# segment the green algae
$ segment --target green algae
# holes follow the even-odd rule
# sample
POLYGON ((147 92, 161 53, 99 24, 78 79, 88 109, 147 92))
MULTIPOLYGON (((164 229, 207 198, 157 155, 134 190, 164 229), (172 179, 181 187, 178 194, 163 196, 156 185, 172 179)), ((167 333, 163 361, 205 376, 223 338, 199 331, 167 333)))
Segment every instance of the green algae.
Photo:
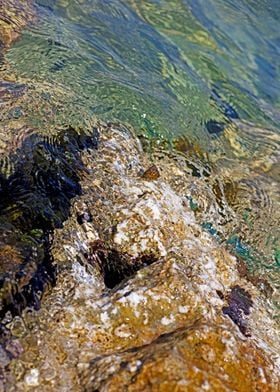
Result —
POLYGON ((278 267, 279 266, 280 268, 280 250, 279 248, 275 248, 274 251, 274 255, 275 261, 278 267))

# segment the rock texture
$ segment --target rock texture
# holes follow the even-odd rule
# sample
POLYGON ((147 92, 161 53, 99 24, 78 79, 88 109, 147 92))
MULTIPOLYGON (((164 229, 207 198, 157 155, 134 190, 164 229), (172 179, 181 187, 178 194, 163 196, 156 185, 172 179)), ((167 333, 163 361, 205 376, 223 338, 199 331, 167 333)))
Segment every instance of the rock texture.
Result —
POLYGON ((198 224, 186 196, 191 179, 186 161, 179 156, 158 155, 151 161, 132 131, 118 124, 99 124, 97 128, 99 136, 95 149, 90 145, 79 154, 82 164, 79 176, 82 193, 72 199, 69 217, 61 228, 55 228, 50 251, 58 273, 56 286, 43 297, 40 310, 25 309, 20 317, 6 318, 5 328, 7 336, 2 345, 4 354, 1 366, 4 370, 2 380, 3 389, 11 391, 37 390, 108 391, 122 390, 135 391, 279 391, 279 331, 268 310, 267 301, 257 287, 239 275, 237 261, 226 248, 198 224))
POLYGON ((34 19, 34 15, 33 0, 1 0, 0 5, 0 45, 4 46, 8 46, 17 39, 23 27, 30 23, 34 19))

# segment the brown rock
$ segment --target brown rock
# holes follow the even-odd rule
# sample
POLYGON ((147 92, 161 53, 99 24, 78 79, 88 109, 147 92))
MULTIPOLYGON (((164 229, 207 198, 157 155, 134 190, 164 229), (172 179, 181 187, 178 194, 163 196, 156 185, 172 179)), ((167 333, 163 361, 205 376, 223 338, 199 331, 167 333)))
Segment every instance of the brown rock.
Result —
POLYGON ((152 165, 142 174, 142 178, 146 180, 150 180, 150 181, 158 179, 160 177, 160 173, 159 170, 156 165, 152 165))
POLYGON ((214 325, 205 324, 198 322, 190 326, 166 335, 161 336, 149 345, 132 350, 95 359, 81 375, 83 390, 88 391, 95 390, 117 392, 121 386, 124 390, 132 392, 149 391, 186 391, 190 392, 213 391, 237 391, 241 392, 256 391, 278 391, 277 379, 266 371, 271 365, 258 349, 248 343, 234 337, 234 332, 221 319, 217 318, 214 325))
POLYGON ((143 181, 138 172, 152 164, 131 132, 122 126, 111 124, 109 128, 101 124, 98 149, 91 149, 81 152, 81 158, 87 170, 81 174, 82 195, 72 200, 71 213, 61 229, 54 230, 51 252, 59 272, 56 285, 43 299, 39 312, 24 310, 22 317, 24 328, 13 320, 6 326, 16 333, 23 351, 5 367, 10 370, 7 385, 21 392, 37 386, 43 391, 63 390, 78 391, 108 390, 149 391, 277 391, 279 374, 278 360, 279 344, 275 322, 266 308, 266 304, 256 287, 238 274, 237 261, 230 253, 198 224, 190 207, 184 203, 188 178, 181 159, 169 159, 166 165, 160 159, 161 175, 157 181, 143 181), (244 336, 240 331, 243 325, 243 314, 251 337, 244 336), (153 263, 145 263, 145 258, 152 255, 153 263))
POLYGON ((13 41, 17 39, 23 27, 24 27, 34 19, 34 9, 32 5, 34 1, 30 0, 7 0, 1 1, 0 8, 0 35, 2 43, 6 46, 9 46, 13 41))

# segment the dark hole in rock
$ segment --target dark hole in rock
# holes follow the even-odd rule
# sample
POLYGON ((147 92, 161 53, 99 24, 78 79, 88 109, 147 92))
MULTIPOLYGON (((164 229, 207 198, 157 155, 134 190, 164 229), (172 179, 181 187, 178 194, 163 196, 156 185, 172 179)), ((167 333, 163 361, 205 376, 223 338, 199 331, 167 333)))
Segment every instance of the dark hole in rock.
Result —
POLYGON ((224 293, 223 295, 222 291, 218 290, 216 290, 216 292, 219 297, 219 298, 223 300, 224 298, 224 293))
POLYGON ((230 293, 226 298, 228 303, 228 306, 222 308, 224 314, 228 315, 231 319, 239 328, 242 333, 246 336, 251 336, 247 331, 247 317, 250 313, 250 310, 253 305, 253 300, 252 302, 251 296, 246 290, 237 285, 233 287, 230 293))
POLYGON ((153 255, 143 255, 139 257, 133 257, 125 253, 122 253, 115 249, 110 248, 105 246, 105 244, 101 241, 95 241, 92 245, 90 254, 87 254, 86 257, 89 263, 93 265, 97 265, 101 272, 104 280, 104 282, 107 288, 111 289, 118 285, 124 280, 132 276, 139 270, 153 263, 158 259, 153 255))

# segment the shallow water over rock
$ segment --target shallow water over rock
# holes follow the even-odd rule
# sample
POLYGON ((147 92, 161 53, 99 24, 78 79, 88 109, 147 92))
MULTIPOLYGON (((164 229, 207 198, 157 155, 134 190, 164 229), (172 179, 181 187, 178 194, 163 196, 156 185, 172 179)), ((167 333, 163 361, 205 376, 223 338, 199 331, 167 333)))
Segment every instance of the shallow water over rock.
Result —
MULTIPOLYGON (((223 50, 217 30, 223 31, 223 21, 219 20, 211 38, 203 4, 186 1, 158 2, 158 8, 146 2, 52 1, 25 2, 8 0, 0 10, 1 57, 0 105, 0 390, 87 391, 277 391, 280 374, 279 315, 279 156, 280 146, 274 90, 258 79, 263 71, 268 76, 270 68, 249 45, 248 50, 260 68, 238 66, 234 57, 236 46, 223 50), (134 30, 127 43, 130 50, 138 38, 138 50, 129 51, 122 42, 115 47, 115 35, 121 38, 128 28, 134 30), (214 73, 205 72, 205 61, 210 52, 216 61, 214 73), (233 80, 242 70, 247 91, 233 80), (257 84, 269 95, 261 98, 252 94, 257 84), (115 121, 110 123, 97 120, 110 117, 133 124, 134 128, 115 121), (232 78, 224 73, 231 60, 236 69, 232 78), (196 46, 201 45, 199 62, 194 55, 196 46), (249 76, 253 68, 256 79, 251 84, 249 76), (31 23, 22 36, 18 41, 22 28, 31 23), (180 23, 182 14, 190 24, 180 23)), ((271 28, 263 30, 262 49, 266 50, 271 28)), ((266 11, 258 4, 251 18, 256 21, 266 11)), ((220 5, 210 11, 221 15, 233 6, 220 5)), ((248 20, 247 29, 251 32, 252 23, 248 20)))
POLYGON ((26 308, 20 317, 5 321, 7 336, 2 343, 7 357, 5 364, 4 383, 6 390, 27 390, 31 388, 49 390, 116 390, 126 385, 127 390, 206 390, 244 391, 260 389, 270 391, 277 390, 279 371, 279 343, 277 336, 278 327, 271 316, 265 295, 238 272, 238 261, 220 244, 198 224, 185 196, 188 180, 184 169, 188 167, 184 161, 167 156, 166 160, 154 158, 152 163, 131 130, 117 124, 101 125, 96 126, 99 135, 96 149, 89 148, 80 153, 85 170, 80 175, 81 195, 74 198, 71 204, 71 211, 63 226, 54 230, 50 253, 57 270, 56 286, 44 296, 38 311, 26 308), (160 176, 146 178, 145 174, 152 164, 157 166, 160 176), (119 275, 114 284, 108 284, 108 273, 116 277, 116 271, 119 275))

